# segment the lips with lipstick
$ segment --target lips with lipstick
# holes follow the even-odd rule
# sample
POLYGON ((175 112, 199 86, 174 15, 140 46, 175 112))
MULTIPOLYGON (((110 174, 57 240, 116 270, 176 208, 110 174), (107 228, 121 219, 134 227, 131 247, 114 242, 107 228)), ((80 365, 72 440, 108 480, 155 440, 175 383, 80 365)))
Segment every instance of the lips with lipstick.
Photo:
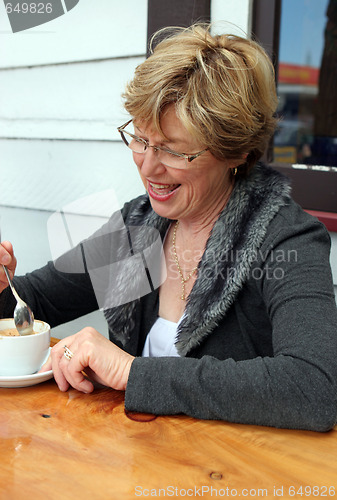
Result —
POLYGON ((149 181, 148 182, 148 192, 150 196, 154 199, 158 201, 165 201, 169 199, 174 195, 181 185, 182 184, 163 184, 153 183, 149 181))

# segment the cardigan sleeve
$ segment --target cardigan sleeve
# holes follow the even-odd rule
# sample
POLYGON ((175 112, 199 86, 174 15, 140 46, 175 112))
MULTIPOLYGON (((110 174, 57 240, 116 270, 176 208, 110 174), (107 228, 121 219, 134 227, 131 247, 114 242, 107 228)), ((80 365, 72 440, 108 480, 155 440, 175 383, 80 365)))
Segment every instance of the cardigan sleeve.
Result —
POLYGON ((273 356, 239 361, 231 359, 220 360, 207 355, 200 359, 186 358, 136 358, 133 362, 126 390, 125 406, 130 410, 160 414, 174 414, 183 413, 200 419, 220 419, 232 422, 290 428, 327 431, 336 424, 337 404, 337 314, 329 262, 330 243, 328 234, 321 224, 311 220, 297 226, 284 224, 279 230, 275 229, 270 237, 266 239, 259 255, 263 276, 256 280, 256 292, 261 294, 272 323, 273 356))
MULTIPOLYGON (((122 211, 118 211, 113 214, 107 223, 92 235, 54 261, 50 261, 47 265, 24 276, 15 276, 13 282, 21 298, 28 303, 34 313, 35 318, 46 321, 53 327, 66 322, 73 320, 98 309, 105 302, 109 285, 109 274, 107 270, 114 260, 118 260, 117 251, 121 253, 126 252, 127 239, 125 235, 123 218, 128 213, 130 205, 137 204, 137 200, 125 204, 122 211)), ((12 317, 16 302, 8 286, 0 295, 0 317, 12 317)))
MULTIPOLYGON (((24 276, 14 277, 13 282, 20 296, 31 308, 34 313, 34 318, 48 322, 53 327, 72 320, 98 309, 98 305, 89 275, 85 272, 77 273, 63 272, 57 269, 52 261, 47 264, 47 265, 24 276)), ((16 302, 8 287, 0 294, 0 317, 12 317, 16 302)), ((72 252, 72 256, 68 255, 69 259, 73 261, 75 253, 80 252, 80 246, 72 252)))

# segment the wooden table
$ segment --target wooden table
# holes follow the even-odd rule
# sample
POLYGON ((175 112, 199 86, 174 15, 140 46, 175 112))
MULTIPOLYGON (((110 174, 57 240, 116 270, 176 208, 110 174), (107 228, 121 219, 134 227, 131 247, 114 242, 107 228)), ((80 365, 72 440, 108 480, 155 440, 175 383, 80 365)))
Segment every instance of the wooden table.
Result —
POLYGON ((247 498, 337 498, 337 427, 328 433, 285 430, 212 421, 203 421, 184 416, 158 416, 139 414, 126 414, 124 408, 124 393, 104 388, 87 395, 74 390, 62 394, 53 379, 31 387, 0 390, 0 500, 72 500, 95 499, 110 500, 146 498, 232 498, 241 496, 247 498))

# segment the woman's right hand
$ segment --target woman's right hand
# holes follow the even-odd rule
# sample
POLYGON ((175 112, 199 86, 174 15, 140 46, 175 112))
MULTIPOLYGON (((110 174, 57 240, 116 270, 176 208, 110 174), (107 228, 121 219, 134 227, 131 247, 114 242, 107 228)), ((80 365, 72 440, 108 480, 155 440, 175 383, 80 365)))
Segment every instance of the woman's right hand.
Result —
MULTIPOLYGON (((17 261, 14 255, 13 251, 13 247, 11 243, 7 241, 5 241, 0 244, 0 264, 6 265, 10 275, 12 279, 16 270, 17 261)), ((2 265, 0 265, 0 293, 8 286, 8 282, 2 265)))

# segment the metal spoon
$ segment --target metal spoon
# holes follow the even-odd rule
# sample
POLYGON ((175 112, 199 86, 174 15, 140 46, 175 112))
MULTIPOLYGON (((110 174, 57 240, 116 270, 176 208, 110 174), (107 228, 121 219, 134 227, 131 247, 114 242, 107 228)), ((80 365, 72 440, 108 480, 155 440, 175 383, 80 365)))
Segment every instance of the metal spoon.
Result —
POLYGON ((33 333, 34 316, 33 313, 29 307, 19 296, 14 287, 8 272, 7 266, 3 265, 4 270, 9 284, 12 292, 17 302, 14 312, 14 322, 17 329, 20 335, 29 335, 33 333))

